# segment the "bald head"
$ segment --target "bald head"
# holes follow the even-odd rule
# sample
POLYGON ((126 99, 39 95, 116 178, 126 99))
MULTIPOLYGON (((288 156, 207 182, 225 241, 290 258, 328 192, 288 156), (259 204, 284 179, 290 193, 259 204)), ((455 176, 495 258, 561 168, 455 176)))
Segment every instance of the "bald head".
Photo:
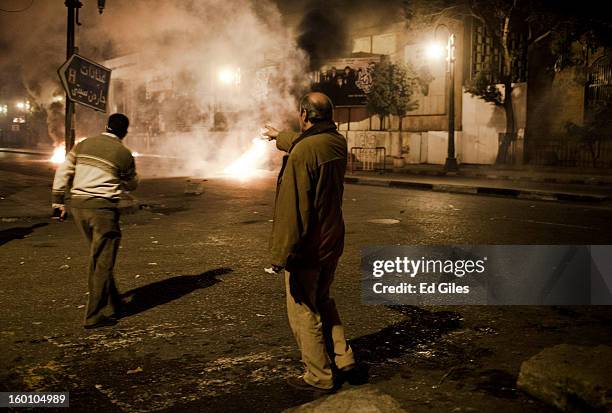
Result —
POLYGON ((323 93, 315 92, 311 92, 302 97, 300 101, 300 113, 306 113, 306 117, 305 121, 313 124, 322 121, 333 121, 333 105, 329 97, 323 93))

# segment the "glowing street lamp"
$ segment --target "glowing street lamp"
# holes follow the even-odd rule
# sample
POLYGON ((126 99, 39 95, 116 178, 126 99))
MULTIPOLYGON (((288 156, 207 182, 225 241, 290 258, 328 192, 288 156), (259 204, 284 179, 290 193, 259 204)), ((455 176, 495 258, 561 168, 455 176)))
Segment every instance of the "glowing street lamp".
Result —
POLYGON ((433 42, 428 45, 426 49, 425 48, 427 58, 433 60, 439 60, 445 55, 446 51, 444 46, 438 43, 434 42, 433 42))
MULTIPOLYGON (((231 100, 235 95, 239 89, 241 80, 240 68, 229 66, 222 66, 217 69, 216 76, 216 81, 217 85, 215 85, 213 79, 213 106, 215 127, 217 127, 218 119, 222 119, 224 115, 217 116, 222 112, 226 102, 231 102, 231 100), (220 99, 220 95, 224 96, 220 99)), ((213 78, 215 77, 213 72, 213 78)))
POLYGON ((230 85, 233 81, 234 76, 231 70, 227 69, 221 69, 218 74, 218 78, 221 83, 230 85))
POLYGON ((429 45, 426 50, 426 54, 430 59, 438 60, 446 54, 448 81, 447 80, 448 96, 448 145, 447 156, 444 167, 447 172, 452 171, 458 171, 458 166, 455 154, 455 141, 454 137, 455 133, 455 101, 454 91, 455 65, 456 58, 455 55, 455 36, 445 24, 438 24, 434 30, 434 39, 435 41, 437 29, 442 26, 446 28, 448 34, 446 51, 441 44, 435 42, 429 45))
POLYGON ((28 101, 20 101, 15 104, 16 108, 22 111, 29 111, 31 107, 30 102, 28 101))
POLYGON ((238 85, 240 82, 240 69, 233 68, 229 67, 223 67, 218 72, 218 81, 223 85, 238 85))

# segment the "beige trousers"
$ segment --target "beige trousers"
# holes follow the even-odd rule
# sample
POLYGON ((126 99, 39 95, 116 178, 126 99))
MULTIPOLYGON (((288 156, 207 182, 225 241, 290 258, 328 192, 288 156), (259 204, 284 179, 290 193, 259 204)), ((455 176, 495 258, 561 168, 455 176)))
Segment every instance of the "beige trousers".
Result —
POLYGON ((343 327, 333 299, 330 298, 330 288, 332 283, 337 261, 317 269, 299 269, 291 272, 285 271, 285 277, 288 319, 292 331, 302 355, 302 360, 306 370, 304 379, 308 384, 321 388, 328 389, 333 387, 333 379, 331 366, 332 362, 340 369, 355 363, 353 352, 346 340, 343 327))

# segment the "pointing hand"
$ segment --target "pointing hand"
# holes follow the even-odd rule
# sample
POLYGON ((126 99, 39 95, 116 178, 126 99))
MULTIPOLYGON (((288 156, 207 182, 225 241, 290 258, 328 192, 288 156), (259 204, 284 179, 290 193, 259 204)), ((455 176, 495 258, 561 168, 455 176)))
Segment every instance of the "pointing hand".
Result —
POLYGON ((268 138, 268 140, 273 140, 277 138, 279 133, 277 129, 270 125, 265 125, 264 127, 265 129, 262 134, 263 136, 268 138))

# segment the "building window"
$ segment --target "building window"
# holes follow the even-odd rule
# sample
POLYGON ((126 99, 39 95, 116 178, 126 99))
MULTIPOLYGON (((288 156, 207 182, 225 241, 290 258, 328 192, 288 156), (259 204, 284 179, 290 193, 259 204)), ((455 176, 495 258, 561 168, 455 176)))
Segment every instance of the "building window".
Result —
MULTIPOLYGON (((471 47, 471 66, 470 70, 471 78, 474 79, 479 73, 483 73, 489 76, 491 83, 500 83, 503 76, 503 52, 497 40, 491 34, 484 24, 476 19, 472 19, 471 47)), ((527 73, 527 45, 525 32, 512 32, 510 42, 510 50, 516 57, 513 62, 512 73, 512 82, 522 82, 526 81, 527 73)))
POLYGON ((358 52, 362 52, 371 53, 372 51, 372 39, 371 35, 366 37, 356 38, 354 39, 353 50, 354 53, 358 52))
POLYGON ((609 57, 604 56, 594 62, 589 71, 586 95, 586 102, 588 108, 600 102, 612 100, 612 65, 609 57))

